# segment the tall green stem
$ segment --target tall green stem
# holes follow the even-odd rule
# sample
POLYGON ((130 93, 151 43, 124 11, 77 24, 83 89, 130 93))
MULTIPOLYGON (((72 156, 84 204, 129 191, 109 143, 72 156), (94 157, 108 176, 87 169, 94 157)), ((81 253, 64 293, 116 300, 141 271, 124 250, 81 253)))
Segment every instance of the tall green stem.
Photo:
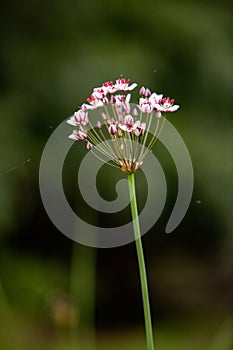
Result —
POLYGON ((143 303, 145 323, 147 343, 147 350, 154 350, 153 336, 150 307, 148 290, 147 277, 144 257, 142 243, 141 238, 139 221, 138 216, 137 202, 136 195, 135 186, 134 173, 130 173, 128 176, 129 190, 131 201, 131 208, 133 223, 135 238, 136 242, 136 246, 138 261, 140 276, 143 303))

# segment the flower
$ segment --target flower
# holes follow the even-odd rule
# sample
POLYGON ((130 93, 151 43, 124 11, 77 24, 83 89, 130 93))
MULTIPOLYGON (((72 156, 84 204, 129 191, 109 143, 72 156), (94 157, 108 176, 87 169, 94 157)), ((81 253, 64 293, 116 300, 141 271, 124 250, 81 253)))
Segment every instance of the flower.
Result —
POLYGON ((130 84, 130 80, 129 79, 127 80, 123 78, 116 80, 116 82, 115 87, 117 91, 130 91, 134 89, 137 85, 138 84, 134 83, 132 85, 128 85, 130 84))
POLYGON ((69 124, 73 126, 85 125, 89 122, 88 120, 88 116, 87 112, 85 112, 81 109, 74 113, 74 115, 66 122, 69 124))
POLYGON ((155 109, 156 107, 157 111, 164 112, 173 112, 177 110, 181 106, 177 105, 174 105, 174 99, 170 99, 168 96, 167 98, 163 98, 158 101, 159 102, 155 104, 155 109))
POLYGON ((148 88, 142 87, 140 90, 140 94, 146 97, 143 98, 142 96, 139 100, 139 106, 141 111, 145 113, 151 113, 155 108, 156 110, 156 104, 162 99, 163 95, 161 94, 159 95, 156 93, 155 92, 151 94, 151 92, 148 88))
POLYGON ((129 133, 133 133, 135 136, 139 136, 144 134, 146 127, 146 123, 142 123, 138 120, 135 121, 132 115, 126 115, 123 122, 119 124, 119 128, 123 131, 125 131, 129 133))
POLYGON ((81 129, 77 130, 74 130, 72 134, 70 135, 69 136, 70 139, 73 139, 79 141, 85 140, 87 138, 87 134, 81 129))
POLYGON ((115 123, 111 123, 109 126, 109 133, 113 135, 117 133, 117 124, 115 123))
POLYGON ((163 96, 162 94, 158 94, 154 92, 154 93, 151 94, 149 98, 149 100, 155 107, 156 103, 157 103, 161 100, 163 96))
POLYGON ((108 81, 110 82, 106 82, 102 84, 102 87, 106 94, 108 93, 111 94, 116 92, 117 90, 115 86, 112 81, 108 81))
POLYGON ((134 118, 130 115, 126 115, 124 119, 124 121, 121 125, 120 123, 119 126, 121 129, 121 130, 125 131, 130 132, 134 130, 134 118))
POLYGON ((139 103, 139 108, 141 112, 146 113, 152 113, 154 109, 154 107, 151 101, 147 98, 140 98, 139 103))
POLYGON ((135 136, 139 136, 144 134, 146 129, 146 123, 141 123, 140 121, 136 121, 134 124, 134 128, 133 132, 135 136))
POLYGON ((103 106, 103 101, 100 101, 102 100, 98 98, 98 93, 93 93, 88 99, 87 97, 87 102, 90 104, 84 104, 84 105, 87 110, 90 109, 88 110, 93 110, 103 106))
POLYGON ((110 81, 104 83, 100 86, 94 88, 86 103, 82 104, 81 109, 74 113, 74 115, 68 119, 67 123, 72 126, 78 127, 78 129, 73 131, 69 138, 74 140, 86 142, 86 148, 99 158, 106 162, 106 157, 111 160, 108 164, 120 168, 124 172, 129 173, 134 172, 141 166, 146 155, 152 148, 163 126, 165 117, 161 123, 162 113, 172 112, 178 109, 179 105, 174 105, 174 99, 170 99, 169 97, 163 98, 163 95, 152 92, 147 88, 143 86, 139 91, 139 97, 138 104, 134 105, 131 112, 131 93, 127 93, 137 87, 136 83, 131 84, 129 79, 120 78, 114 83, 110 81), (101 118, 95 119, 96 114, 93 114, 92 110, 99 110, 101 118), (140 148, 138 144, 142 144, 143 148, 140 148))

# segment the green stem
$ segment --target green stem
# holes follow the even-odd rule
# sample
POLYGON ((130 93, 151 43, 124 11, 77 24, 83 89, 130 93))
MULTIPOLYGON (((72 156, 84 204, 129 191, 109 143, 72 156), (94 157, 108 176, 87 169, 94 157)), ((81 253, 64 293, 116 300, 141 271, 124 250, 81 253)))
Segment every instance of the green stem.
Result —
POLYGON ((148 290, 147 277, 144 257, 139 224, 137 204, 136 193, 135 188, 134 173, 130 173, 128 176, 129 190, 131 201, 131 208, 133 223, 135 238, 136 242, 136 246, 140 276, 142 293, 143 304, 144 312, 145 324, 147 343, 147 350, 154 350, 153 336, 150 307, 148 290))

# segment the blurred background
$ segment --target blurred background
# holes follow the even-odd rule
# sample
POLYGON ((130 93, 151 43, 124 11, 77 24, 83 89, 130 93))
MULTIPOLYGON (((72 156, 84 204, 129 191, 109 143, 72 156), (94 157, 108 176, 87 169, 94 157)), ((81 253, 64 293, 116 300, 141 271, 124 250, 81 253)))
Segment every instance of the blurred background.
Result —
MULTIPOLYGON (((185 1, 117 1, 71 0, 65 1, 9 0, 2 4, 0 15, 1 42, 0 65, 0 113, 1 117, 0 142, 0 204, 0 350, 25 350, 33 348, 47 350, 79 349, 83 350, 146 349, 139 279, 134 244, 112 249, 96 249, 75 244, 59 232, 49 220, 41 202, 38 183, 38 172, 42 151, 53 130, 85 101, 94 86, 99 86, 102 82, 117 79, 121 75, 155 91, 175 98, 182 108, 169 119, 181 134, 190 152, 194 167, 195 183, 193 198, 186 216, 178 228, 168 236, 164 231, 177 193, 177 180, 175 167, 165 149, 158 143, 154 150, 166 170, 168 186, 168 196, 165 210, 153 229, 143 237, 148 273, 155 337, 158 350, 184 350, 188 349, 223 350, 233 349, 232 314, 233 305, 232 186, 233 167, 232 156, 232 135, 233 127, 231 111, 233 71, 231 6, 230 1, 191 0, 185 1)), ((76 185, 77 167, 86 151, 82 145, 74 145, 66 160, 64 172, 64 185, 67 196, 75 208, 80 198, 76 185)), ((114 197, 114 183, 122 175, 105 168, 98 180, 101 194, 114 197)), ((91 222, 102 223, 108 219, 83 206, 79 213, 91 222)), ((145 199, 142 185, 137 187, 141 208, 145 199)), ((137 183, 145 181, 139 171, 137 183)))

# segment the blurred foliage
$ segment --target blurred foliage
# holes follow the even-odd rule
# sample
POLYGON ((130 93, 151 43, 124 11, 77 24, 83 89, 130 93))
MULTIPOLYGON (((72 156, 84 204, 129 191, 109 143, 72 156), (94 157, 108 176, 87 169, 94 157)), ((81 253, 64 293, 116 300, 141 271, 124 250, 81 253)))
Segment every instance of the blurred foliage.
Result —
MULTIPOLYGON (((35 339, 44 338, 50 345, 51 337, 45 329, 56 332, 50 314, 48 300, 51 294, 68 295, 72 252, 71 243, 57 231, 49 221, 40 200, 38 185, 38 174, 40 158, 46 141, 55 128, 78 108, 89 94, 93 86, 98 86, 101 82, 118 78, 121 74, 156 91, 175 98, 183 108, 169 119, 179 131, 189 148, 194 167, 195 185, 193 200, 184 221, 172 236, 164 236, 164 227, 175 199, 176 185, 175 167, 160 144, 154 151, 167 168, 169 199, 163 215, 155 227, 144 239, 146 253, 151 284, 152 304, 158 318, 169 320, 170 314, 182 318, 182 313, 195 313, 204 310, 201 318, 214 312, 216 317, 219 311, 228 314, 232 306, 231 292, 232 282, 232 232, 233 226, 231 184, 233 175, 232 150, 232 123, 231 114, 233 69, 232 64, 232 32, 231 5, 229 1, 148 1, 144 4, 132 0, 107 2, 90 0, 82 1, 19 1, 10 0, 2 4, 0 15, 1 48, 0 57, 0 109, 1 115, 0 146, 0 244, 0 279, 3 287, 0 293, 1 316, 9 313, 2 310, 13 309, 16 333, 39 329, 35 339), (18 326, 24 318, 24 331, 18 326)), ((119 325, 139 322, 141 302, 134 248, 130 245, 110 251, 98 251, 97 268, 97 323, 100 328, 109 324, 119 325)), ((173 331, 166 325, 161 333, 160 349, 172 349, 202 348, 209 349, 204 336, 194 333, 186 338, 185 331, 173 331)), ((72 171, 86 151, 77 145, 80 159, 73 152, 67 159, 67 167, 64 177, 64 184, 71 202, 75 203, 73 189, 76 173, 72 171)), ((110 189, 106 195, 114 195, 113 182, 122 176, 107 171, 99 181, 100 192, 104 195, 104 186, 110 189)), ((138 191, 141 207, 145 198, 144 185, 138 191)), ((74 290, 83 290, 81 300, 85 300, 85 278, 82 287, 74 286, 74 290)), ((136 338, 133 349, 142 348, 141 341, 136 338)), ((72 309, 72 301, 64 297, 68 310, 72 309)), ((231 345, 220 348, 221 344, 210 349, 229 350, 231 345)), ((4 340, 0 336, 0 348, 4 349, 4 340)), ((105 221, 104 217, 99 216, 93 220, 105 221)), ((83 208, 83 215, 93 215, 83 208)), ((18 344, 17 350, 28 346, 18 344)), ((116 348, 125 348, 119 343, 116 348)))

